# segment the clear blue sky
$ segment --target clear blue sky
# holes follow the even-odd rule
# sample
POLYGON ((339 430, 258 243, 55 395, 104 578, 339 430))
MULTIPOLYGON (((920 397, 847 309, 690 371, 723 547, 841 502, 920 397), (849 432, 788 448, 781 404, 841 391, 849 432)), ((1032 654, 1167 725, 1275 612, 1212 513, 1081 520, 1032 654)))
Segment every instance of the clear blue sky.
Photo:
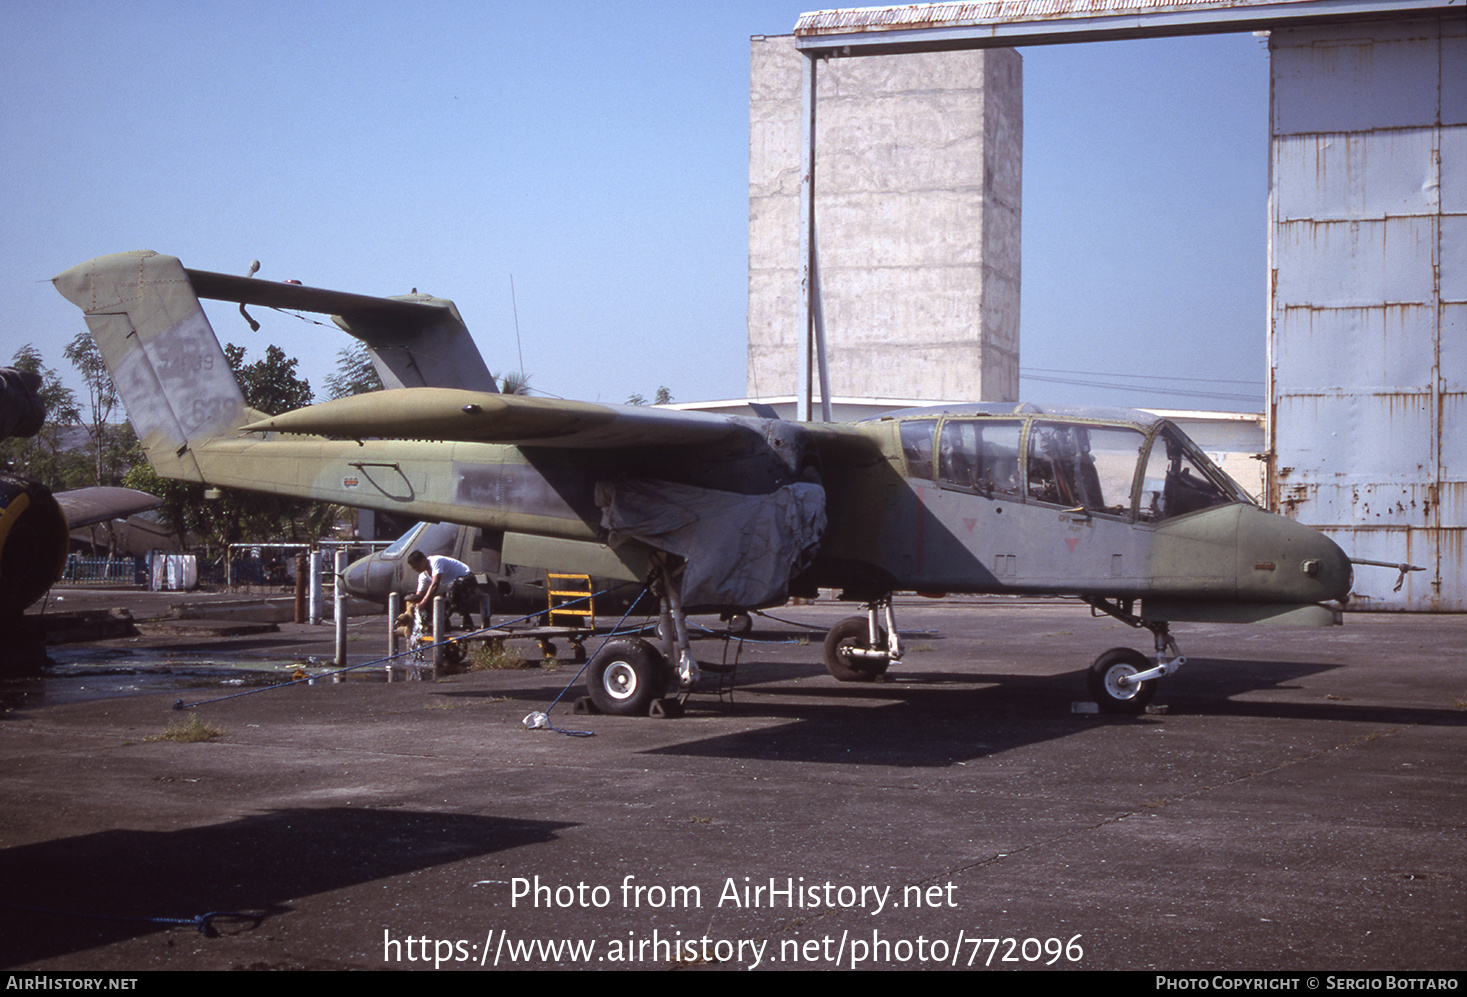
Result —
MULTIPOLYGON (((240 273, 258 257, 261 277, 378 295, 418 289, 455 300, 493 370, 518 368, 509 279, 513 276, 525 365, 533 386, 557 396, 617 401, 667 385, 679 401, 743 396, 745 382, 749 35, 790 33, 799 14, 820 4, 755 0, 708 5, 665 2, 246 4, 52 2, 11 2, 0 42, 0 248, 0 361, 28 341, 78 386, 61 350, 84 324, 46 279, 89 257, 143 247, 178 256, 190 267, 240 273)), ((1268 58, 1263 41, 1244 35, 1025 49, 1022 360, 1026 373, 1108 383, 1143 374, 1147 384, 1250 396, 1257 401, 1193 398, 1025 379, 1022 394, 1033 401, 1254 409, 1261 403, 1265 335, 1268 58)), ((249 347, 252 358, 275 342, 297 357, 318 393, 346 336, 259 308, 263 330, 253 335, 230 307, 210 307, 219 338, 249 347)))

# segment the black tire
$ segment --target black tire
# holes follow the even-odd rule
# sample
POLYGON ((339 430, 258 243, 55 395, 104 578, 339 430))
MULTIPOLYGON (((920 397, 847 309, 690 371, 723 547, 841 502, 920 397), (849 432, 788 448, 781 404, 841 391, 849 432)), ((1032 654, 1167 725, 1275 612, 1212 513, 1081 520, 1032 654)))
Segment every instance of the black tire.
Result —
MULTIPOLYGON (((850 648, 870 649, 869 628, 867 619, 863 617, 852 617, 840 622, 828 632, 824 644, 824 661, 828 671, 838 682, 870 682, 878 680, 886 672, 890 659, 884 656, 880 658, 854 657, 843 652, 850 648)), ((884 648, 886 640, 885 629, 878 629, 879 637, 884 648)))
POLYGON ((589 695, 599 710, 604 714, 627 716, 647 715, 652 702, 662 698, 668 686, 669 670, 663 655, 647 641, 633 637, 608 639, 595 654, 587 667, 587 679, 589 695))
POLYGON ((1121 685, 1118 680, 1151 668, 1153 663, 1141 653, 1129 648, 1113 648, 1101 654, 1090 667, 1088 681, 1090 694, 1103 712, 1119 714, 1141 714, 1156 693, 1157 679, 1151 679, 1137 685, 1121 685))

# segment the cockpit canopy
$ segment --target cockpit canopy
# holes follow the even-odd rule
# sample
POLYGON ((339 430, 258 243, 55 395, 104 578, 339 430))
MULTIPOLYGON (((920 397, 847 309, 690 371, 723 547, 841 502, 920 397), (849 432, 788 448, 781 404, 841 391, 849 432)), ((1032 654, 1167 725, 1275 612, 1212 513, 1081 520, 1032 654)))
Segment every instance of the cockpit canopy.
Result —
POLYGON ((929 418, 906 418, 899 423, 907 476, 935 481, 939 486, 1028 503, 1046 504, 1144 523, 1157 522, 1215 506, 1238 502, 1253 504, 1245 491, 1214 463, 1175 425, 1162 419, 1146 425, 1041 417, 1009 418, 958 414, 929 418))

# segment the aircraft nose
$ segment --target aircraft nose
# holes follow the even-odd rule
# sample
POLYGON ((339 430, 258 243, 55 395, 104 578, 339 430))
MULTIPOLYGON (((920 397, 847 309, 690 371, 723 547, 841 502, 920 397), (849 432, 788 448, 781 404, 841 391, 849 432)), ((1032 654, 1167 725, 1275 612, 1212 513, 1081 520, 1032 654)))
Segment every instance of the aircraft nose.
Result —
POLYGON ((360 598, 368 598, 368 571, 370 558, 362 558, 348 565, 343 576, 343 583, 346 590, 351 594, 360 598))
MULTIPOLYGON (((1339 545, 1323 534, 1315 531, 1316 550, 1313 556, 1320 564, 1314 575, 1326 593, 1322 598, 1343 601, 1347 600, 1353 585, 1353 567, 1348 555, 1339 545)), ((1307 559, 1302 569, 1307 572, 1311 569, 1307 559)))
POLYGON ((1347 599, 1353 580, 1353 571, 1348 555, 1331 539, 1318 531, 1280 516, 1257 510, 1246 524, 1240 523, 1240 533, 1251 536, 1252 542, 1239 544, 1239 589, 1264 601, 1319 602, 1347 599))

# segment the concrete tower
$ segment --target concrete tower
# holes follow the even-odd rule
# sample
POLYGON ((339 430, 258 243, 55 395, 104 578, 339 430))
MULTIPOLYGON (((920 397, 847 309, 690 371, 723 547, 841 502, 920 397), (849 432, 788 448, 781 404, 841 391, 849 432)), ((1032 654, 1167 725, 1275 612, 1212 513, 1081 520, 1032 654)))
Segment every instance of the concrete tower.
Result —
MULTIPOLYGON (((837 396, 956 400, 1016 400, 1018 388, 1022 123, 1022 60, 1012 48, 825 60, 817 75, 816 236, 832 393, 837 396)), ((751 45, 748 395, 767 398, 795 393, 799 272, 800 92, 801 60, 792 36, 755 36, 751 45)))

